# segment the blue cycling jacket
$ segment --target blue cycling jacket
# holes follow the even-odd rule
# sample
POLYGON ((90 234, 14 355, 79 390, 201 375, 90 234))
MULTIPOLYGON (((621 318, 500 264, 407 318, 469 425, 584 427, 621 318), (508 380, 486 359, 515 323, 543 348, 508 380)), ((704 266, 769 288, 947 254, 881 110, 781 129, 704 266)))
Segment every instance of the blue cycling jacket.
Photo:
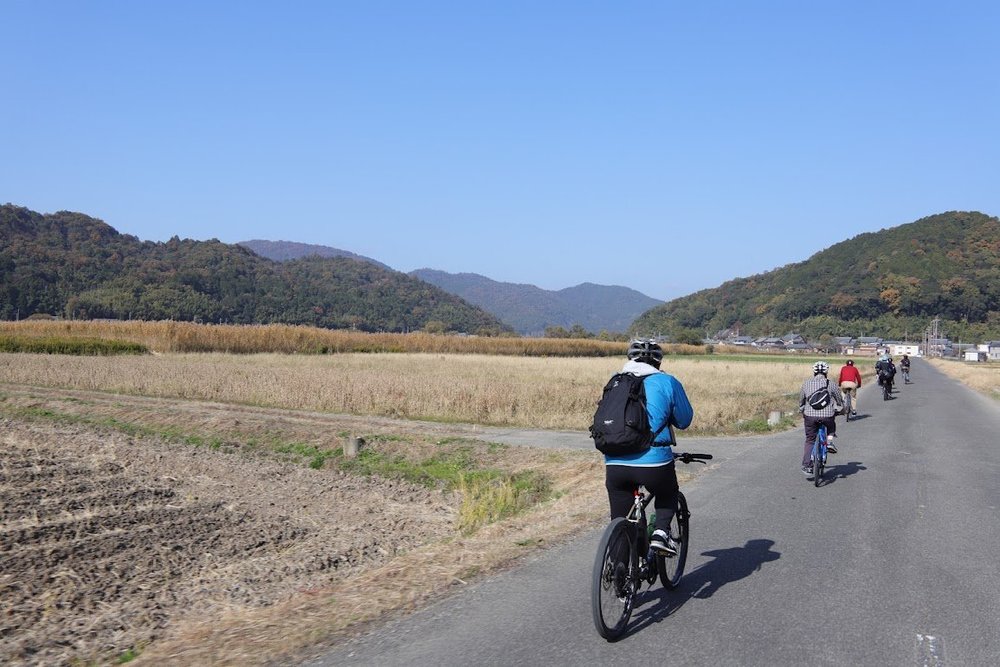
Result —
POLYGON ((655 439, 655 445, 643 453, 621 456, 605 456, 605 465, 622 465, 644 467, 655 467, 670 464, 673 458, 670 428, 665 423, 680 429, 687 429, 693 418, 693 409, 681 384, 676 378, 642 362, 628 361, 621 371, 644 377, 644 388, 646 396, 650 427, 655 432, 664 426, 655 439))

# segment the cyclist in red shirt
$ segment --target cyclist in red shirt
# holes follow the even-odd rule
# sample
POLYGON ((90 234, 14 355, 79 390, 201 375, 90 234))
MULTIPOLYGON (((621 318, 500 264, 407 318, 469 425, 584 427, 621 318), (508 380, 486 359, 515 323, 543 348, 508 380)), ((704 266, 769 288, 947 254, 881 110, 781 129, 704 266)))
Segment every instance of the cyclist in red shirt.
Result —
POLYGON ((845 412, 847 412, 847 418, 857 416, 857 393, 861 386, 862 382, 861 374, 855 366, 853 360, 848 360, 845 365, 841 368, 838 382, 845 399, 845 412))

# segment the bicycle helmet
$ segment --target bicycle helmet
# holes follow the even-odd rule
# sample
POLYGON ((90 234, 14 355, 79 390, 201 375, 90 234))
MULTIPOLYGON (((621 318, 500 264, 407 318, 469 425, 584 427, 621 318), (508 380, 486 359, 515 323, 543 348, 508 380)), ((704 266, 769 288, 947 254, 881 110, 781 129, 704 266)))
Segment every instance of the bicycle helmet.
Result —
POLYGON ((854 361, 852 360, 847 360, 846 363, 848 366, 852 366, 854 365, 854 361))
POLYGON ((824 361, 818 361, 813 365, 813 369, 814 375, 819 374, 828 374, 829 368, 829 364, 824 361))
POLYGON ((662 348, 654 341, 650 339, 635 339, 630 342, 626 357, 630 360, 646 363, 658 368, 662 360, 663 354, 662 348))

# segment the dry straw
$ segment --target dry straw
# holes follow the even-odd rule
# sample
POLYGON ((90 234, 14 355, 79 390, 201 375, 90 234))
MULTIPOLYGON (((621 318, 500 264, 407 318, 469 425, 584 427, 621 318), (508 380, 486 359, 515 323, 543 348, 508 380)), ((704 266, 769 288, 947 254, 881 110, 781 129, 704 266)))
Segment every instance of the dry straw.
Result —
MULTIPOLYGON (((622 366, 622 358, 557 358, 423 353, 308 355, 246 355, 173 353, 138 357, 72 357, 24 354, 0 354, 0 382, 174 398, 195 399, 260 406, 428 420, 539 428, 586 430, 605 381, 622 366)), ((793 410, 800 384, 810 371, 803 363, 714 360, 710 357, 666 357, 662 369, 676 376, 686 388, 697 415, 691 433, 722 433, 744 431, 749 420, 761 421, 770 410, 793 410)))
POLYGON ((1000 364, 994 363, 969 363, 940 359, 930 359, 931 364, 957 380, 986 395, 996 399, 1000 399, 1000 364))

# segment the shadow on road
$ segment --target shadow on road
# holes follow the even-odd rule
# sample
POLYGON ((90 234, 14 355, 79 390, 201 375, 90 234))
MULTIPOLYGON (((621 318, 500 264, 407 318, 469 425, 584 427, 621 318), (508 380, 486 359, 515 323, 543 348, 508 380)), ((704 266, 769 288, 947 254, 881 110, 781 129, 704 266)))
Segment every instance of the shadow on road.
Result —
POLYGON ((845 423, 851 423, 869 418, 872 416, 868 414, 858 414, 857 416, 852 416, 850 420, 845 423))
POLYGON ((868 468, 862 463, 857 461, 852 461, 841 464, 827 466, 823 476, 821 486, 833 483, 839 479, 844 479, 868 468))
POLYGON ((782 554, 771 549, 775 542, 769 539, 751 539, 744 546, 703 552, 702 556, 708 556, 712 559, 684 575, 678 587, 672 590, 661 587, 646 592, 643 598, 644 608, 637 611, 627 635, 636 633, 648 626, 658 623, 667 618, 692 598, 707 599, 726 584, 745 578, 760 570, 763 564, 779 559, 782 554))

